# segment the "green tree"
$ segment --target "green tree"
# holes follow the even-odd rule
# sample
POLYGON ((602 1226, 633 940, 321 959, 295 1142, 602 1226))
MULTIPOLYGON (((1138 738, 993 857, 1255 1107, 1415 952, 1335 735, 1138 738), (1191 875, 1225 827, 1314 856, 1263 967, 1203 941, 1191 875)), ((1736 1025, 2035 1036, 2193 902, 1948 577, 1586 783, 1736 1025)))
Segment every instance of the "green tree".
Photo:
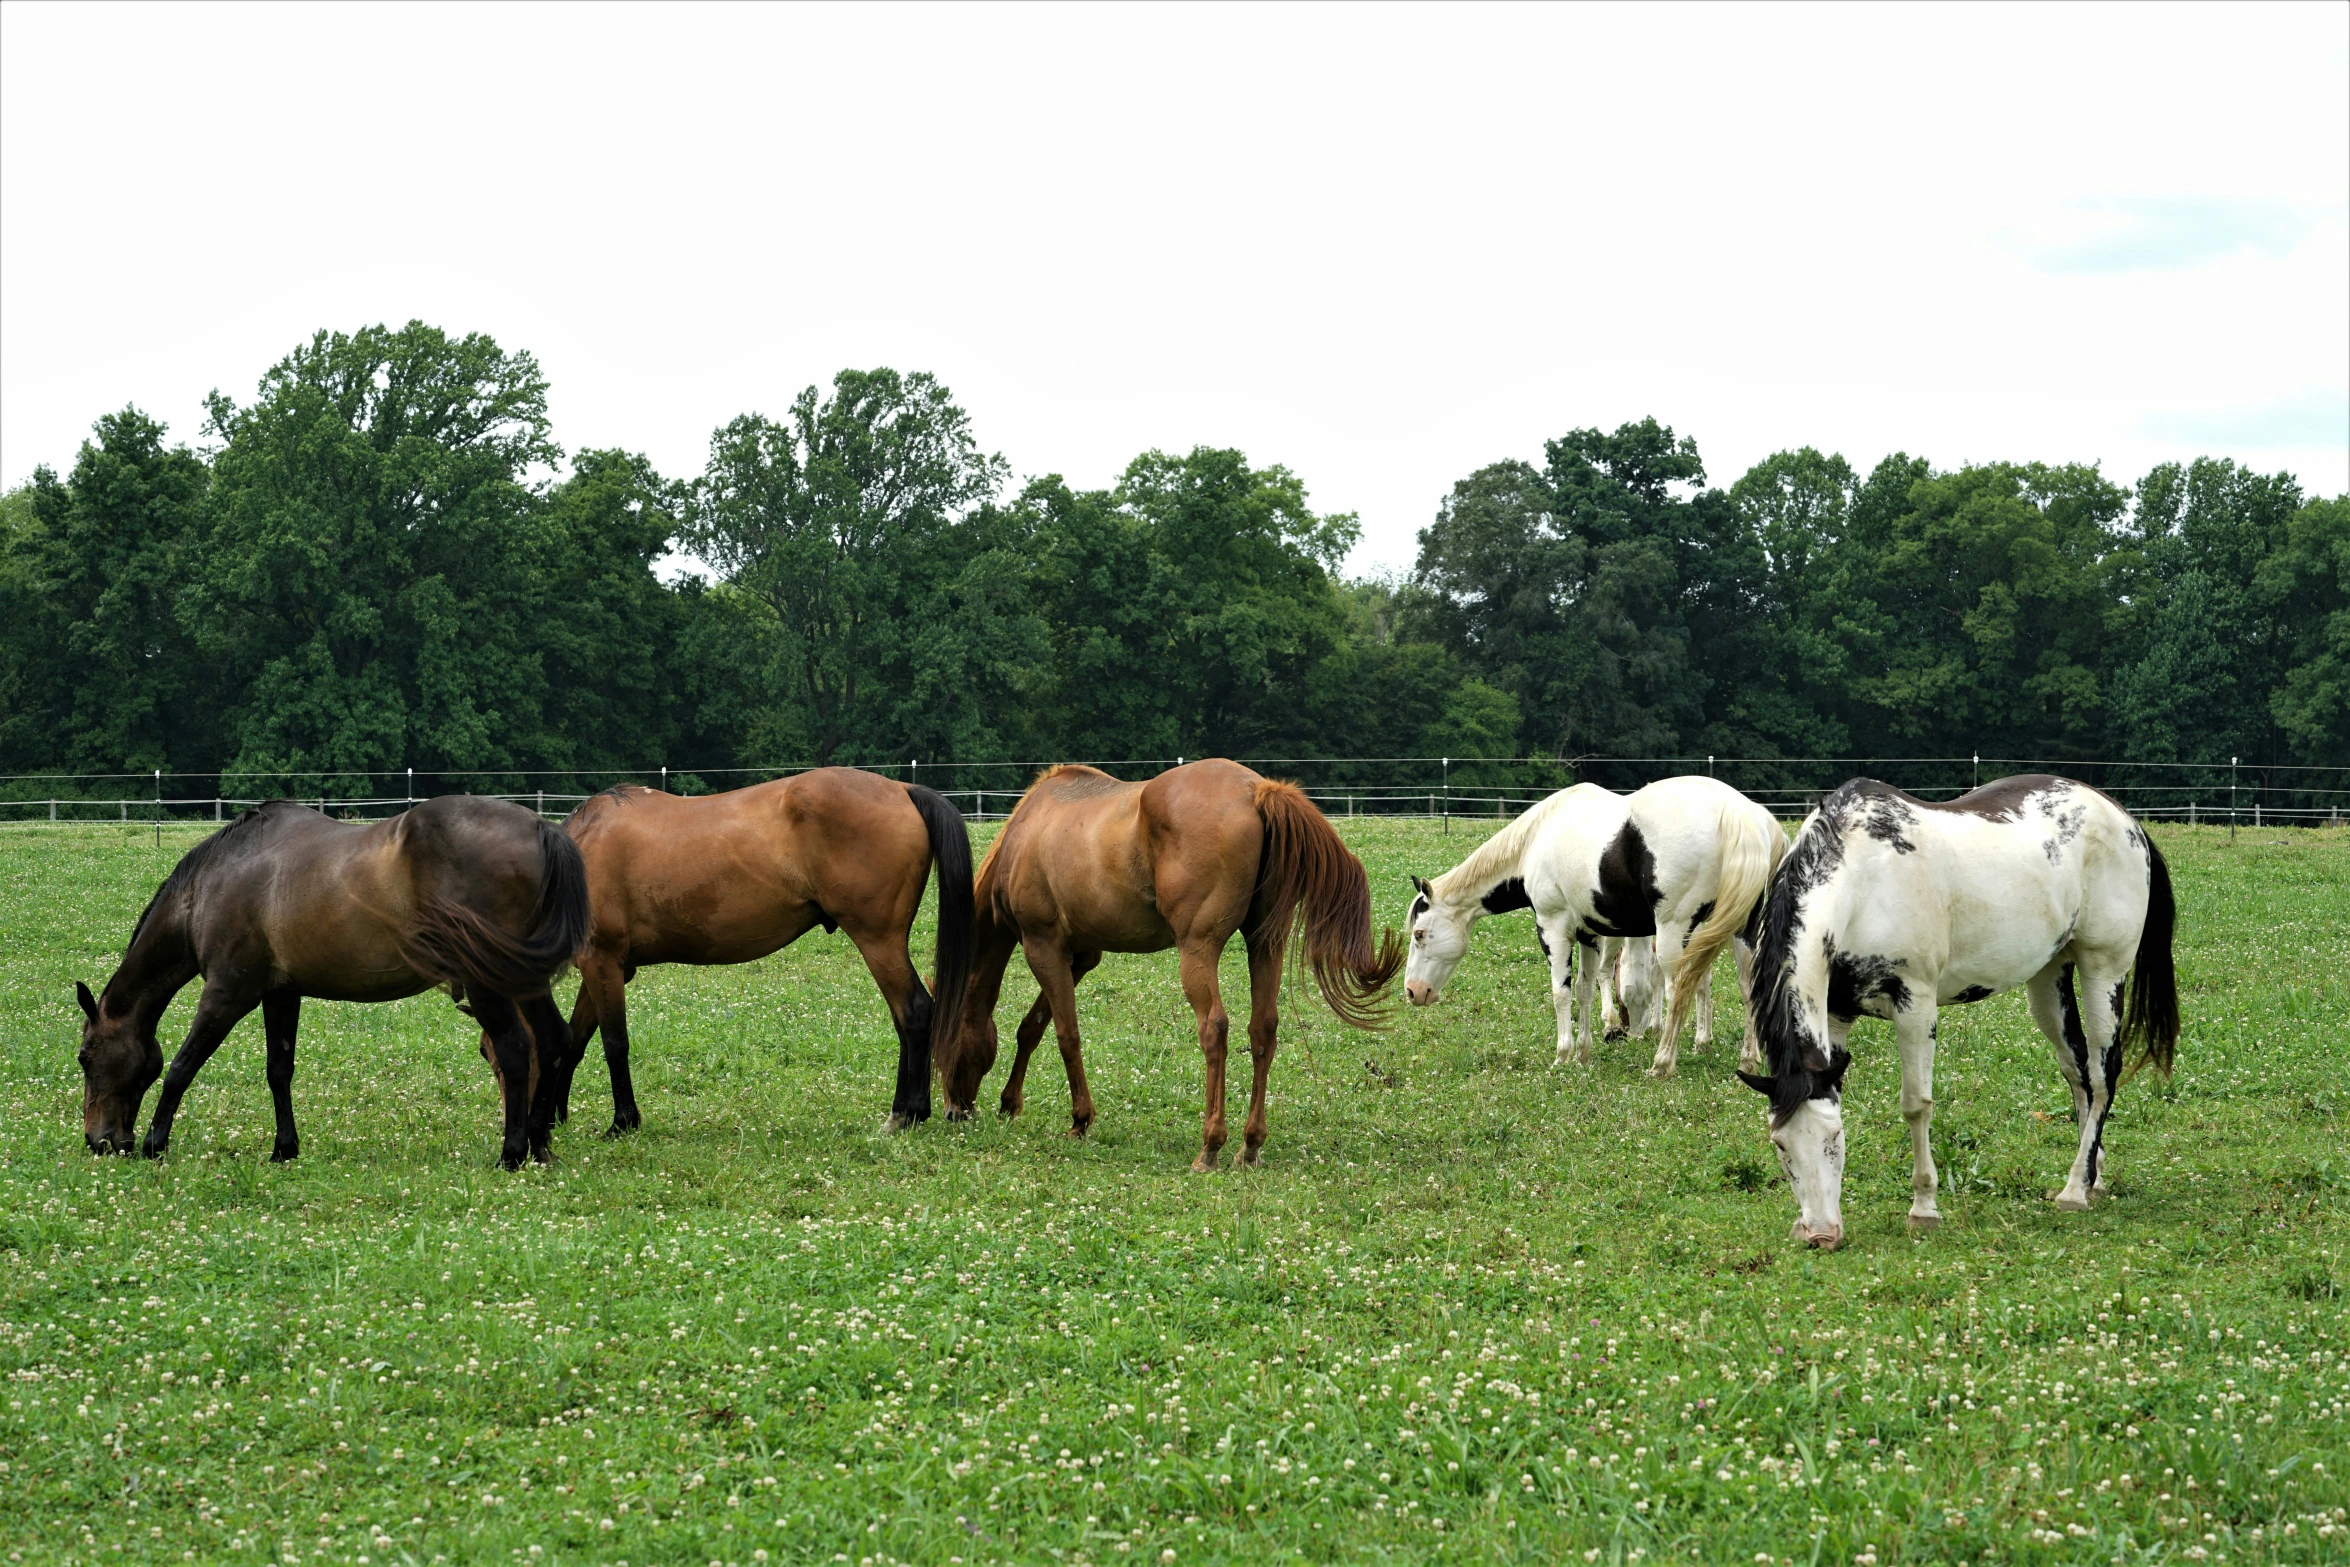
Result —
POLYGON ((402 768, 502 771, 548 760, 547 676, 531 632, 552 606, 545 587, 560 559, 542 522, 537 476, 560 459, 546 420, 546 385, 534 360, 478 334, 457 339, 416 321, 402 329, 319 334, 264 375, 253 403, 241 407, 219 392, 209 399, 210 429, 223 442, 215 464, 213 524, 190 615, 203 646, 228 665, 240 694, 230 720, 233 771, 268 776, 313 771, 341 774, 329 788, 364 793, 367 773, 402 768))
POLYGON ((2350 495, 2305 503, 2290 519, 2284 545, 2262 562, 2254 586, 2262 600, 2277 607, 2282 675, 2269 694, 2270 715, 2296 760, 2309 765, 2350 766, 2350 495))
POLYGON ((827 399, 809 386, 781 422, 746 413, 714 434, 708 466, 695 490, 685 537, 692 549, 773 616, 778 704, 797 710, 796 722, 777 713, 767 720, 769 733, 803 735, 808 761, 892 759, 903 744, 890 730, 894 685, 902 691, 939 588, 942 562, 960 515, 995 494, 1008 472, 1001 458, 980 453, 966 415, 933 376, 880 370, 840 372, 827 399))
POLYGON ((216 681, 180 624, 184 582, 203 522, 208 472, 184 446, 166 447, 164 426, 133 408, 98 419, 67 480, 42 467, 12 499, 0 576, 1 659, 0 753, 19 765, 89 772, 202 770, 215 759, 216 681))

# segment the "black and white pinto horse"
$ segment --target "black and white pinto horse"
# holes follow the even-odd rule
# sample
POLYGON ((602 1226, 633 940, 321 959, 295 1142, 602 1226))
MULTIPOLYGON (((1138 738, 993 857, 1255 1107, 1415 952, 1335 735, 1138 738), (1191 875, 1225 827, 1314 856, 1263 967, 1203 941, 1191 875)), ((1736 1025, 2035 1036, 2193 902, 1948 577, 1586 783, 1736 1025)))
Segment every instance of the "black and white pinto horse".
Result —
POLYGON ((1550 967, 1559 1062, 1592 1059, 1595 1028, 1590 1001, 1604 941, 1654 936, 1657 961, 1670 978, 1664 1029, 1651 1071, 1669 1077, 1676 1065, 1679 1032, 1722 947, 1738 936, 1786 850, 1786 835, 1768 811, 1714 778, 1694 776, 1663 780, 1624 797, 1590 784, 1575 785, 1538 803, 1433 882, 1414 877, 1405 994, 1417 1006, 1434 1002, 1467 953, 1471 926, 1485 916, 1531 907, 1550 967))
POLYGON ((1892 1020, 1902 1063, 1902 1110, 1913 1142, 1913 1229, 1938 1225, 1936 1173, 1929 1146, 1937 1010, 2026 986, 2033 1019, 2053 1043, 2079 1117, 2079 1149, 2056 1205, 2082 1211, 2107 1184, 2101 1137, 2116 1088, 2143 1064, 2170 1072, 2180 1026, 2172 952, 2175 906, 2165 861, 2148 833, 2101 791, 2063 778, 2032 774, 2004 779, 1944 804, 1926 803, 1872 779, 1846 782, 1809 815, 1771 885, 1761 916, 1752 1007, 1771 1075, 1740 1075, 1770 1099, 1769 1133, 1801 1205, 1795 1237, 1830 1250, 1840 1243, 1844 1131, 1840 1099, 1850 1025, 1861 1014, 1892 1020))

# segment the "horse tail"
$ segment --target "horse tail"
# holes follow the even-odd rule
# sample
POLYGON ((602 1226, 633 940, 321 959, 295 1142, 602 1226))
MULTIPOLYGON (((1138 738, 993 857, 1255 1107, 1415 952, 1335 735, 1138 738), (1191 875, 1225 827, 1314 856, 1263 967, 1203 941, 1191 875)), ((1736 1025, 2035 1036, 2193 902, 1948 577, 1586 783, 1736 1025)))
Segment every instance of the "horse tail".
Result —
POLYGON ((1724 801, 1719 809, 1717 837, 1721 861, 1716 896, 1710 910, 1689 934, 1671 978, 1669 1004, 1663 1042, 1674 1043, 1700 989, 1710 982, 1711 971, 1720 950, 1748 924, 1752 912, 1762 900, 1788 844, 1777 823, 1739 796, 1724 801))
POLYGON ((934 954, 933 997, 930 1042, 934 1057, 961 1021, 974 953, 974 880, 969 832, 963 816, 943 796, 925 786, 907 784, 907 794, 923 821, 939 882, 939 914, 934 954))
POLYGON ((578 845, 558 826, 542 819, 536 823, 541 862, 539 894, 528 926, 519 934, 507 932, 458 902, 432 894, 420 900, 414 929, 409 933, 410 961, 422 972, 463 987, 466 994, 481 992, 511 997, 533 994, 546 987, 551 977, 572 960, 589 933, 588 882, 578 845))
POLYGON ((1301 966, 1310 968, 1324 1000, 1344 1023, 1366 1029, 1386 1026, 1378 1002, 1405 962, 1402 939, 1390 928, 1374 949, 1371 933, 1371 904, 1366 872, 1321 813, 1294 784, 1260 779, 1254 787, 1254 804, 1265 831, 1255 920, 1247 935, 1252 949, 1280 956, 1297 924, 1304 927, 1301 966))
POLYGON ((2139 831, 2148 855, 2149 903, 2138 949, 2120 1037, 2125 1054, 2132 1045, 2141 1045, 2144 1053, 2129 1075, 2150 1064, 2167 1077, 2172 1071, 2181 1024, 2173 952, 2177 908, 2165 860, 2149 832, 2141 824, 2139 831))

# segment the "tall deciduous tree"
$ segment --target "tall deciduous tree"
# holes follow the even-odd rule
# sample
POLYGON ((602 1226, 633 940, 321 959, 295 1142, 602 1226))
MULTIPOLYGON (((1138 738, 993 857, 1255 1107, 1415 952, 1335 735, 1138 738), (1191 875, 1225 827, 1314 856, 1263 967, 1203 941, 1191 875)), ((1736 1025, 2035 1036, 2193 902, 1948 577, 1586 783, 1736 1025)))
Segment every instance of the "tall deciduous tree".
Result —
POLYGON ((892 705, 890 672, 904 673, 921 629, 915 619, 937 588, 937 568, 956 520, 1000 489, 1008 471, 1001 458, 980 452, 966 416, 935 377, 882 370, 841 372, 828 398, 809 386, 781 422, 751 413, 714 433, 707 471, 695 490, 686 537, 693 549, 771 613, 780 638, 781 699, 796 709, 812 760, 869 759, 864 746, 892 705))
POLYGON ((507 354, 485 335, 457 338, 414 321, 404 328, 319 335, 265 374, 252 404, 212 395, 209 426, 223 443, 215 465, 213 528, 192 614, 204 645, 235 671, 234 770, 267 776, 312 771, 343 774, 337 788, 366 790, 368 771, 498 769, 532 765, 544 755, 546 674, 528 633, 536 617, 553 612, 544 587, 553 563, 532 480, 561 457, 548 431, 545 381, 529 354, 507 354))
POLYGON ((100 418, 65 481, 44 467, 15 501, 0 586, 5 672, 0 674, 0 753, 21 764, 89 771, 201 769, 215 760, 217 682, 181 624, 182 601, 196 556, 209 475, 202 461, 184 447, 166 447, 164 426, 134 408, 100 418))

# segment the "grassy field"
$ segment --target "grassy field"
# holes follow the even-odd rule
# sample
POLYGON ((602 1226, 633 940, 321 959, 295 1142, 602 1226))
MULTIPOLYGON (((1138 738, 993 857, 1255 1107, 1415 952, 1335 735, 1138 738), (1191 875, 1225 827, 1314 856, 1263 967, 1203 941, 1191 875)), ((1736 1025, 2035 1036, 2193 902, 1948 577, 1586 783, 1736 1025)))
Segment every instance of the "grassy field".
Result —
MULTIPOLYGON (((1905 1234, 1909 1170, 1889 1028, 1855 1029, 1845 1251, 1801 1252, 1752 1095, 1731 1078, 1738 1013, 1725 964, 1717 980, 1728 1041, 1652 1083, 1646 1045, 1609 1047, 1592 1070, 1555 1070, 1543 967, 1524 916, 1489 921, 1446 1002, 1371 1037, 1292 997, 1264 1168, 1194 1177, 1200 1062, 1168 958, 1112 957, 1079 991, 1101 1117, 1087 1142, 1065 1139, 1067 1094, 1048 1045, 1022 1118, 879 1135, 895 1058, 885 1014, 845 939, 820 935, 745 969, 647 971, 632 999, 643 1132, 602 1142, 609 1102, 595 1056, 552 1168, 500 1174, 489 1076, 447 1000, 307 1008, 296 1090, 304 1156, 273 1168, 258 1016, 242 1024, 186 1101, 168 1160, 93 1159, 81 1149, 72 980, 102 981, 146 896, 194 835, 90 828, 0 833, 0 1549, 9 1561, 1122 1563, 1412 1560, 1846 1563, 2350 1561, 2349 1264, 2350 834, 2161 830, 2180 892, 2186 1029, 2176 1081, 2126 1088, 2111 1133, 2114 1197, 2087 1216, 2050 1207, 2075 1141, 2065 1091, 2018 995, 1945 1014, 1937 1087, 1945 1227, 1923 1242, 1905 1234)), ((1347 821, 1386 918, 1475 840, 1464 824, 1347 821)), ((1034 993, 1023 974, 1007 987, 1005 1027, 1034 993)), ((168 1053, 193 1006, 189 990, 165 1022, 168 1053)))

